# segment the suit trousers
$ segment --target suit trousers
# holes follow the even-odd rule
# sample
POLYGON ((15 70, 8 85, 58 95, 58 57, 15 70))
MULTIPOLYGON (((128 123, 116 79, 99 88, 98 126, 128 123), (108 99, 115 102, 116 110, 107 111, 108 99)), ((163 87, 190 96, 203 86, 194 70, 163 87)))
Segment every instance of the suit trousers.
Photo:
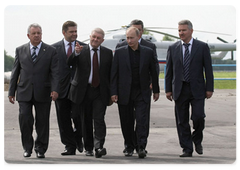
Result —
POLYGON ((196 145, 202 144, 201 143, 203 139, 203 131, 205 127, 205 115, 204 111, 205 99, 195 99, 192 94, 190 84, 184 82, 183 84, 181 93, 179 97, 175 102, 175 114, 177 130, 179 139, 180 145, 183 149, 183 152, 193 153, 193 143, 196 145), (192 115, 191 113, 191 119, 193 122, 193 128, 194 130, 191 134, 191 128, 189 122, 189 114, 190 116, 189 110, 190 104, 191 106, 192 115))
POLYGON ((85 149, 88 150, 93 150, 93 146, 95 149, 102 148, 105 142, 106 132, 105 116, 106 110, 106 105, 103 104, 100 92, 100 85, 96 88, 90 86, 92 85, 88 85, 87 91, 84 100, 83 105, 83 109, 84 135, 85 149), (93 125, 94 127, 94 140, 93 137, 93 125))
POLYGON ((69 99, 65 98, 61 99, 57 99, 55 102, 58 123, 60 135, 61 141, 65 146, 65 149, 69 151, 75 151, 76 149, 76 142, 74 133, 72 125, 71 114, 72 109, 71 105, 72 103, 69 99))
POLYGON ((75 141, 77 144, 77 148, 79 149, 83 148, 83 140, 82 142, 83 136, 83 124, 82 120, 83 122, 82 114, 83 110, 81 106, 81 105, 71 102, 71 107, 72 113, 71 115, 72 121, 74 125, 74 135, 75 141))
POLYGON ((51 101, 49 102, 38 102, 33 99, 32 100, 27 102, 21 101, 17 102, 19 103, 19 121, 21 134, 21 138, 23 147, 24 150, 29 152, 32 153, 33 146, 34 144, 34 140, 32 134, 33 132, 34 118, 32 110, 33 105, 35 108, 35 128, 37 136, 36 135, 35 144, 35 151, 43 154, 47 151, 49 142, 49 119, 50 113, 51 101))
POLYGON ((137 144, 138 148, 135 149, 137 149, 142 148, 140 149, 145 149, 147 144, 147 140, 149 132, 149 103, 147 103, 143 100, 140 88, 132 88, 130 100, 128 104, 126 105, 122 105, 118 104, 118 106, 120 118, 121 127, 124 140, 125 149, 129 151, 133 151, 135 148, 135 135, 137 139, 137 144), (136 118, 136 132, 134 132, 134 128, 135 120, 136 118))

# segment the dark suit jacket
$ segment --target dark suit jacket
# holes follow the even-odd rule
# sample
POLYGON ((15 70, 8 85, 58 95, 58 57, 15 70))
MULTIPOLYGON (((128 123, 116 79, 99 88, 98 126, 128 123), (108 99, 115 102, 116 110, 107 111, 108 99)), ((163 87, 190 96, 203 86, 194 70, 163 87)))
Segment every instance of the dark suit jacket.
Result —
MULTIPOLYGON (((192 93, 194 98, 199 99, 204 99, 206 91, 213 91, 213 76, 212 65, 209 47, 206 43, 199 41, 194 39, 192 46, 190 60, 190 70, 189 68, 190 76, 190 84, 192 93), (203 71, 205 71, 206 82, 205 83, 203 71)), ((181 92, 183 81, 183 61, 182 44, 180 40, 169 47, 167 54, 167 60, 165 80, 165 92, 173 92, 173 100, 177 100, 181 92)))
MULTIPOLYGON (((60 40, 62 41, 57 42, 52 45, 53 46, 56 48, 58 54, 59 60, 59 95, 58 97, 59 99, 66 98, 68 94, 70 86, 70 84, 72 80, 75 73, 76 68, 75 66, 75 62, 70 68, 69 65, 67 63, 67 57, 65 49, 64 40, 60 40)), ((79 44, 83 46, 87 44, 77 41, 79 44)))
MULTIPOLYGON (((75 52, 69 57, 67 61, 69 65, 76 63, 76 72, 73 80, 72 80, 70 89, 69 94, 69 99, 73 102, 77 104, 81 104, 83 102, 86 92, 88 86, 88 82, 91 69, 91 65, 90 50, 89 45, 85 45, 87 46, 84 46, 79 56, 75 56, 75 52)), ((106 106, 109 104, 110 98, 110 77, 111 69, 113 54, 111 50, 105 47, 101 46, 100 47, 100 94, 103 102, 106 106)))
MULTIPOLYGON (((131 66, 129 54, 128 45, 127 45, 120 48, 116 49, 113 62, 111 74, 111 95, 118 95, 118 104, 126 105, 128 104, 131 92, 132 76, 131 66)), ((151 91, 149 87, 152 79, 153 90, 153 93, 159 93, 159 85, 158 80, 159 80, 155 65, 154 52, 150 48, 143 46, 139 45, 140 55, 140 66, 139 70, 140 82, 142 96, 145 102, 150 103, 151 97, 151 91)))
MULTIPOLYGON (((142 38, 140 42, 140 45, 148 47, 152 49, 154 53, 155 62, 156 64, 156 68, 159 75, 159 66, 158 57, 156 52, 156 48, 155 44, 145 40, 142 38)), ((126 40, 117 44, 116 49, 123 46, 128 45, 127 41, 126 40)))
POLYGON ((16 101, 30 101, 34 95, 34 99, 39 102, 44 102, 51 101, 50 94, 52 90, 58 92, 58 84, 59 80, 58 73, 58 58, 57 53, 55 48, 42 42, 42 44, 38 54, 36 61, 33 63, 31 56, 30 47, 30 42, 21 46, 16 49, 16 53, 14 65, 12 72, 10 83, 9 92, 9 96, 15 96, 15 92, 17 89, 17 94, 16 101))

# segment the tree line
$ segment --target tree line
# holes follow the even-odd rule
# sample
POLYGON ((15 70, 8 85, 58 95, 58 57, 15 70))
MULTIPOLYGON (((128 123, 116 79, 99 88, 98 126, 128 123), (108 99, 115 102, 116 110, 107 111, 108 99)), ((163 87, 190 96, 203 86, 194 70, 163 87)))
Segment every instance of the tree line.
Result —
POLYGON ((7 54, 6 50, 4 50, 4 72, 6 72, 11 71, 13 67, 14 59, 13 57, 7 54))

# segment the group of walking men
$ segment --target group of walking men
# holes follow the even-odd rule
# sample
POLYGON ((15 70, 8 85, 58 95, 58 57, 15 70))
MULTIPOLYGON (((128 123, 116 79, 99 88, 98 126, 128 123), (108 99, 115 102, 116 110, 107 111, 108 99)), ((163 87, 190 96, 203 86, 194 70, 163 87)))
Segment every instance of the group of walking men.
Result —
MULTIPOLYGON (((117 44, 114 56, 112 50, 101 45, 104 40, 104 31, 100 28, 96 28, 91 32, 89 45, 77 40, 77 24, 72 21, 65 22, 62 27, 64 39, 52 45, 48 45, 42 42, 42 30, 40 25, 34 23, 29 26, 27 35, 31 42, 16 48, 16 54, 9 87, 9 101, 14 104, 16 91, 16 99, 19 104, 19 120, 24 157, 31 157, 33 146, 38 158, 44 158, 48 147, 49 139, 49 120, 51 101, 55 101, 58 122, 61 141, 65 146, 65 151, 60 155, 75 155, 77 150, 82 153, 85 148, 85 156, 94 156, 100 158, 108 153, 104 147, 106 132, 105 115, 107 106, 117 103, 124 142, 124 148, 123 152, 125 156, 132 156, 135 149, 139 158, 145 158, 147 154, 146 148, 149 129, 151 95, 156 102, 159 98, 159 67, 155 45, 141 38, 144 29, 142 20, 133 20, 126 32, 126 40, 117 44), (33 105, 35 109, 35 127, 37 135, 35 141, 32 136, 34 121, 32 109, 33 105)), ((166 97, 170 100, 175 100, 176 123, 180 144, 184 151, 179 157, 188 157, 192 156, 194 142, 197 153, 203 154, 202 142, 204 125, 204 104, 205 98, 211 98, 213 91, 213 79, 210 53, 207 44, 191 38, 193 30, 191 22, 187 20, 179 21, 178 31, 181 41, 175 43, 169 47, 167 55, 166 84, 166 97), (189 122, 189 103, 192 107, 192 113, 193 127, 195 131, 191 134, 189 122), (206 84, 204 78, 203 67, 205 71, 206 84)))

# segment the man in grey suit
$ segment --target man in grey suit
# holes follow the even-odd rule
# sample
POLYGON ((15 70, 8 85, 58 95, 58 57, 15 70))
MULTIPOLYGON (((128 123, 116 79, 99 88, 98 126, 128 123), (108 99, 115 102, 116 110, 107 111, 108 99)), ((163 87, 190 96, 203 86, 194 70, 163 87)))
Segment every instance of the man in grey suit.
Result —
POLYGON ((23 157, 30 157, 33 149, 34 141, 32 134, 33 130, 34 119, 32 111, 32 107, 35 106, 35 127, 37 135, 35 142, 35 148, 34 148, 38 158, 45 158, 45 152, 47 151, 49 140, 49 121, 51 101, 55 101, 58 97, 58 84, 59 80, 58 73, 58 58, 57 54, 56 49, 42 42, 42 30, 40 25, 36 24, 31 24, 28 29, 28 33, 27 35, 30 40, 30 42, 21 46, 16 49, 16 53, 15 60, 11 76, 9 90, 9 100, 13 105, 15 101, 15 90, 16 92, 16 99, 19 104, 19 119, 22 143, 24 151, 23 157))
POLYGON ((81 152, 83 152, 82 133, 82 123, 81 118, 77 113, 80 112, 80 108, 69 100, 68 95, 70 87, 71 82, 75 73, 75 65, 68 66, 67 62, 67 58, 71 55, 74 50, 77 41, 80 45, 86 45, 86 44, 76 40, 77 36, 77 24, 72 21, 66 21, 62 27, 62 32, 64 36, 64 39, 60 41, 53 44, 57 51, 59 59, 59 79, 60 77, 59 86, 59 96, 55 103, 58 123, 61 141, 65 146, 65 151, 61 155, 76 155, 76 148, 81 152), (74 130, 72 124, 72 120, 74 124, 74 130))
POLYGON ((106 154, 106 148, 103 147, 105 142, 106 132, 105 115, 107 106, 110 105, 110 78, 112 62, 113 54, 111 50, 105 47, 101 46, 101 44, 104 40, 104 32, 101 28, 97 28, 92 31, 90 38, 90 44, 83 47, 76 43, 75 51, 68 59, 68 64, 71 65, 74 63, 76 64, 76 72, 74 78, 71 83, 69 94, 69 99, 76 104, 81 106, 83 109, 84 119, 83 119, 85 130, 84 129, 85 137, 84 141, 86 152, 86 156, 93 156, 93 147, 95 147, 95 157, 99 158, 106 154), (93 122, 94 124, 94 141, 93 138, 93 122))
POLYGON ((213 79, 213 75, 211 57, 209 48, 207 44, 192 38, 193 29, 192 24, 189 20, 183 20, 178 23, 178 29, 181 40, 170 46, 167 53, 167 59, 165 81, 165 90, 167 99, 175 101, 175 113, 178 135, 181 147, 183 148, 183 152, 179 157, 191 157, 193 152, 193 143, 194 143, 196 152, 199 154, 203 154, 202 139, 203 141, 203 130, 205 126, 205 113, 204 108, 205 102, 205 98, 209 99, 212 97, 214 84, 213 79), (191 119, 193 122, 193 127, 194 131, 191 134, 191 129, 189 123, 189 108, 190 104, 192 109, 191 119), (204 75, 204 71, 205 73, 205 78, 204 75))
POLYGON ((111 74, 111 98, 113 102, 118 103, 118 107, 119 111, 121 127, 124 139, 125 151, 125 156, 132 156, 133 152, 135 148, 134 143, 134 124, 136 118, 136 130, 138 150, 138 155, 140 159, 146 157, 146 153, 145 148, 146 148, 149 128, 149 112, 151 97, 151 89, 149 88, 152 81, 153 98, 156 102, 159 97, 159 91, 158 74, 156 68, 153 50, 147 47, 140 45, 138 41, 140 37, 140 34, 138 29, 134 27, 130 27, 126 33, 128 45, 119 48, 115 51, 111 74))

